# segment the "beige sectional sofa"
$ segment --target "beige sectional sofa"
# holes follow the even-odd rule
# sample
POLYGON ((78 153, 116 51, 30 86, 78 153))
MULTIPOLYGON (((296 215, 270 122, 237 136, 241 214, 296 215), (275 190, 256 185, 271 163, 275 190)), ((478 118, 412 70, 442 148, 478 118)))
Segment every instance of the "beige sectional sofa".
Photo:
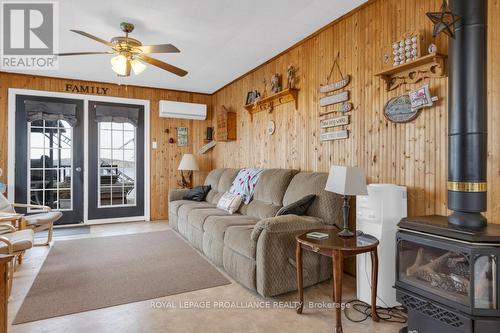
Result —
MULTIPOLYGON (((230 187, 239 170, 235 169, 215 169, 208 174, 204 185, 211 185, 211 189, 204 202, 187 201, 182 199, 187 190, 174 190, 169 193, 169 224, 196 248, 203 252, 212 262, 221 267, 238 282, 266 297, 273 296, 296 290, 295 243, 295 236, 308 230, 335 224, 340 226, 342 219, 342 197, 324 190, 328 174, 284 169, 266 169, 261 175, 256 186, 252 201, 247 205, 243 204, 237 213, 231 215, 226 211, 216 208, 218 200, 230 187), (309 194, 316 194, 314 201, 308 210, 306 216, 286 215, 275 217, 276 212, 282 207, 300 199, 309 194)), ((306 251, 303 255, 304 281, 305 286, 316 284, 331 277, 331 263, 329 259, 306 251)))

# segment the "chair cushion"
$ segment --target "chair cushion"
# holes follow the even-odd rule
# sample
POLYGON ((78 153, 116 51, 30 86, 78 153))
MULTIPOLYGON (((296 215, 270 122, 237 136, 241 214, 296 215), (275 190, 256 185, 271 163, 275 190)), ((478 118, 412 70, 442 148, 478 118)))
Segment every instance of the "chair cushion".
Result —
POLYGON ((11 213, 15 213, 15 211, 12 205, 2 193, 0 193, 0 211, 2 212, 11 213))
POLYGON ((205 230, 204 229, 203 226, 207 218, 211 216, 220 216, 229 215, 229 213, 223 210, 215 208, 209 208, 205 209, 201 209, 193 210, 189 213, 187 220, 187 223, 191 226, 201 231, 205 230))
MULTIPOLYGON (((8 233, 0 235, 1 237, 5 237, 12 243, 14 252, 24 251, 33 247, 34 241, 34 234, 33 230, 29 229, 26 229, 18 231, 12 233, 8 233)), ((8 247, 5 243, 0 241, 0 254, 8 254, 8 247)))
POLYGON ((211 216, 207 218, 203 226, 205 233, 204 235, 210 236, 214 239, 223 242, 226 229, 231 226, 240 225, 254 225, 259 221, 256 218, 249 216, 237 214, 234 214, 229 216, 211 216))
POLYGON ((252 225, 248 226, 232 226, 228 227, 225 233, 224 240, 224 244, 231 249, 236 252, 248 258, 252 259, 256 259, 256 250, 257 242, 251 239, 251 235, 254 227, 255 226, 252 225))
POLYGON ((25 218, 26 224, 31 225, 41 225, 51 223, 53 223, 60 219, 63 215, 62 212, 56 211, 52 212, 48 212, 29 215, 26 215, 25 218))

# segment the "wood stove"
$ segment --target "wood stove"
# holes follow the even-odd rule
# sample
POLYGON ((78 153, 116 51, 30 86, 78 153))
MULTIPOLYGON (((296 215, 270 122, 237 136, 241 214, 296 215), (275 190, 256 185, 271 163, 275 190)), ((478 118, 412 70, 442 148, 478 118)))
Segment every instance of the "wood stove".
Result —
POLYGON ((500 225, 488 224, 482 212, 486 211, 487 112, 486 93, 486 0, 451 0, 451 11, 461 17, 455 29, 455 38, 450 40, 449 54, 448 177, 448 208, 454 212, 449 216, 428 216, 403 219, 398 225, 396 265, 396 298, 408 309, 408 325, 401 332, 424 333, 465 333, 474 332, 479 333, 500 332, 500 271, 498 267, 500 254, 500 225))

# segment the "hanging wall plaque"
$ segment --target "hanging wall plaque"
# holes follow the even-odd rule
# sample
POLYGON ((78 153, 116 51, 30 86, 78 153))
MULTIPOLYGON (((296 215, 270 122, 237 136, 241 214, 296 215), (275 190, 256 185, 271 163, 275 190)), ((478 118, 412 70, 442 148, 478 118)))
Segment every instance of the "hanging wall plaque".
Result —
POLYGON ((411 102, 409 95, 405 94, 397 97, 391 98, 386 104, 384 108, 384 116, 389 120, 393 122, 399 123, 403 123, 408 122, 416 118, 419 114, 419 110, 412 109, 411 102))
POLYGON ((325 119, 320 121, 320 127, 322 128, 326 128, 338 126, 347 125, 349 124, 349 116, 342 116, 340 117, 331 118, 325 119))
POLYGON ((177 127, 177 146, 180 147, 186 147, 188 144, 188 128, 186 127, 177 127))
POLYGON ((334 106, 333 109, 326 112, 322 113, 319 114, 320 117, 336 112, 340 112, 345 113, 351 111, 353 107, 352 103, 349 102, 345 102, 340 105, 334 106))
POLYGON ((343 139, 347 139, 348 137, 348 131, 346 130, 342 130, 340 131, 336 131, 321 133, 320 136, 320 140, 323 141, 327 141, 343 139))
POLYGON ((326 93, 340 89, 341 89, 348 85, 350 81, 351 77, 350 75, 346 75, 345 77, 338 81, 331 83, 332 84, 321 85, 319 91, 322 93, 326 93))
POLYGON ((347 101, 349 98, 349 91, 346 91, 324 97, 320 98, 320 106, 324 107, 328 105, 335 104, 347 101))

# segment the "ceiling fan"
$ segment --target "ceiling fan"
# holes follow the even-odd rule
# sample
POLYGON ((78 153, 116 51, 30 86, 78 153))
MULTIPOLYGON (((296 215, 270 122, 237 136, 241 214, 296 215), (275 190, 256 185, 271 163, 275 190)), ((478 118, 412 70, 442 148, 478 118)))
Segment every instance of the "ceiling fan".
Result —
POLYGON ((128 36, 134 29, 134 25, 123 21, 120 25, 121 30, 126 34, 123 36, 113 37, 109 42, 86 32, 78 30, 69 30, 111 47, 111 51, 101 52, 84 52, 62 53, 56 54, 59 56, 72 56, 83 55, 106 54, 115 54, 116 56, 111 59, 112 70, 120 76, 130 76, 132 70, 137 75, 143 72, 146 67, 145 62, 182 77, 189 72, 149 56, 146 54, 155 53, 177 53, 181 51, 171 44, 148 45, 144 45, 138 40, 128 36))

